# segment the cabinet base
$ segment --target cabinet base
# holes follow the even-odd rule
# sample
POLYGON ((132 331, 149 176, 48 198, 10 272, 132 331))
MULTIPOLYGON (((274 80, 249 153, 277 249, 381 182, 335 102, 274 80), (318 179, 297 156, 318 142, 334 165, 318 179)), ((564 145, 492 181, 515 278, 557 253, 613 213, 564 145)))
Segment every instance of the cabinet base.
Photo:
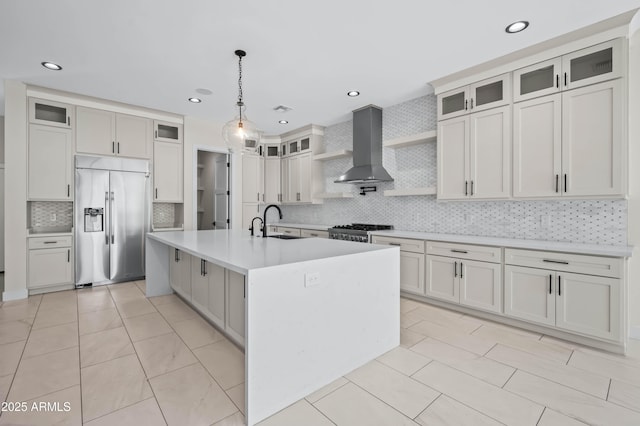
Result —
POLYGON ((566 332, 556 329, 522 321, 516 319, 471 308, 434 299, 424 296, 402 291, 401 296, 406 298, 425 303, 471 315, 481 318, 539 333, 587 346, 615 353, 622 354, 626 353, 627 340, 625 336, 621 342, 608 342, 575 334, 566 332))

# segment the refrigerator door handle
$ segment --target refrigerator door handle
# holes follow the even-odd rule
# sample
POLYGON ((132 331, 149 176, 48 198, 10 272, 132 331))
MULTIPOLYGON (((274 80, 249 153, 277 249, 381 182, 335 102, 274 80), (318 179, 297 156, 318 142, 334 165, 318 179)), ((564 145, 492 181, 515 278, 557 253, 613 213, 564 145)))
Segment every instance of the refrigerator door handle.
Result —
MULTIPOLYGON (((105 209, 106 217, 105 231, 105 245, 109 245, 109 234, 108 229, 109 231, 111 217, 110 215, 109 208, 105 209)), ((110 206, 109 199, 109 192, 105 192, 105 206, 110 206)))
POLYGON ((110 228, 109 232, 111 237, 111 244, 114 244, 114 240, 113 221, 112 216, 113 210, 114 196, 114 192, 110 192, 109 212, 110 216, 110 228))

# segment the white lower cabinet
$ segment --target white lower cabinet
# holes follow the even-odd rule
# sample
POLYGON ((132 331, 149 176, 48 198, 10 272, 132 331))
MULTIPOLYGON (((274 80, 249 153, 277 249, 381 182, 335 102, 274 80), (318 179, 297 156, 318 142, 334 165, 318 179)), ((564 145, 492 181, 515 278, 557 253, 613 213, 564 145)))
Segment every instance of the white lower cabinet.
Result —
POLYGON ((245 328, 245 279, 244 275, 238 273, 230 270, 226 270, 226 317, 226 322, 225 331, 244 346, 245 328))
POLYGON ((300 232, 300 236, 304 238, 323 238, 328 239, 329 235, 328 231, 317 230, 305 229, 301 229, 300 232))
POLYGON ((207 310, 209 314, 209 318, 220 327, 224 329, 225 321, 225 307, 226 303, 225 294, 225 268, 218 265, 206 262, 205 271, 208 276, 208 287, 209 285, 208 295, 207 310))
POLYGON ((425 241, 419 240, 381 236, 372 236, 372 243, 375 244, 397 246, 400 248, 400 290, 420 295, 424 295, 425 291, 425 241))
MULTIPOLYGON (((593 337, 617 341, 621 340, 622 316, 621 310, 622 302, 622 282, 620 278, 590 275, 577 272, 590 271, 593 266, 609 263, 607 258, 592 256, 568 255, 566 260, 559 260, 556 253, 551 254, 556 258, 551 258, 548 253, 540 252, 540 257, 543 262, 547 262, 549 270, 517 265, 505 265, 505 314, 512 317, 556 327, 565 330, 593 337), (555 263, 560 269, 551 269, 555 263)), ((518 250, 508 249, 506 259, 524 258, 517 255, 518 250)), ((532 251, 523 251, 530 259, 532 251)))
POLYGON ((209 282, 206 270, 206 261, 195 256, 191 256, 190 268, 191 286, 191 300, 194 305, 201 310, 208 310, 209 288, 209 282))
POLYGON ((427 284, 425 292, 427 296, 488 311, 501 313, 502 309, 502 287, 501 264, 499 264, 432 255, 427 255, 427 284))
POLYGON ((191 300, 191 272, 190 255, 178 249, 174 248, 171 251, 169 270, 170 274, 170 285, 175 291, 188 300, 191 300))
POLYGON ((71 237, 64 237, 60 238, 29 238, 28 263, 28 273, 27 288, 31 290, 41 288, 73 284, 74 282, 73 269, 73 256, 71 244, 71 237))

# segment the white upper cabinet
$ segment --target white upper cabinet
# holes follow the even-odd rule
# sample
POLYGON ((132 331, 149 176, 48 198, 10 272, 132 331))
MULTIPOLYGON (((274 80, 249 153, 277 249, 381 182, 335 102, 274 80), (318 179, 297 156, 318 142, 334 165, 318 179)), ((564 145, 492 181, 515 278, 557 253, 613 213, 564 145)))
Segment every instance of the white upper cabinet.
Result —
POLYGON ((536 64, 514 71, 513 77, 514 95, 514 102, 522 101, 546 95, 553 94, 561 90, 561 58, 558 57, 553 59, 536 64))
POLYGON ((264 201, 264 175, 263 170, 264 164, 264 158, 258 155, 244 154, 242 157, 242 201, 245 203, 260 203, 264 201))
POLYGON ((146 118, 85 107, 77 107, 76 112, 77 117, 76 132, 76 151, 82 153, 104 155, 112 155, 147 159, 151 159, 152 143, 152 121, 146 118))
POLYGON ((514 104, 514 132, 513 196, 517 198, 608 196, 623 196, 625 191, 624 184, 625 168, 623 154, 623 112, 622 80, 616 79, 514 104))
POLYGON ((444 93, 438 96, 438 120, 451 118, 509 104, 511 101, 511 74, 507 73, 488 79, 457 89, 444 93))
POLYGON ((29 98, 29 123, 66 128, 73 128, 72 119, 74 107, 70 105, 53 101, 45 100, 34 98, 29 98))
POLYGON ((170 142, 154 141, 153 177, 154 185, 153 202, 162 202, 181 203, 183 200, 183 154, 182 145, 170 142))
POLYGON ((438 185, 437 194, 439 199, 475 199, 506 198, 510 196, 511 169, 511 120, 510 105, 472 114, 468 116, 445 120, 438 123, 437 153, 438 157, 438 185))
POLYGON ((563 93, 562 97, 563 118, 562 141, 562 175, 563 195, 572 196, 603 195, 623 195, 624 158, 622 153, 623 147, 623 111, 622 81, 618 79, 584 87, 563 93))
POLYGON ((28 149, 28 199, 33 200, 62 200, 67 201, 73 199, 73 177, 72 130, 63 128, 31 124, 29 128, 28 149))
POLYGON ((561 155, 562 114, 561 101, 561 94, 556 94, 513 104, 513 111, 513 162, 513 197, 551 197, 560 195, 561 155))
POLYGON ((264 163, 264 202, 268 204, 272 204, 281 202, 281 164, 279 158, 265 158, 264 163))
POLYGON ((165 142, 182 143, 183 139, 183 126, 180 124, 173 123, 154 120, 154 140, 159 141, 165 142))
POLYGON ((622 76, 623 65, 622 54, 622 39, 617 39, 577 51, 514 71, 514 93, 513 98, 514 102, 518 102, 563 91, 618 78, 622 76))

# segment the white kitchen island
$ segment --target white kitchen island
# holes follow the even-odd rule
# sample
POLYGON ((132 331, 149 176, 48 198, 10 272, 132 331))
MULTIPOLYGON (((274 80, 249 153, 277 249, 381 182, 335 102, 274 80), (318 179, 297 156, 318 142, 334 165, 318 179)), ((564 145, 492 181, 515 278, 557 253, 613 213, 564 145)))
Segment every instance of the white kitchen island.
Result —
POLYGON ((245 349, 245 406, 247 425, 253 425, 345 374, 399 345, 400 314, 399 309, 399 248, 316 238, 284 240, 273 238, 250 237, 247 231, 215 230, 147 234, 146 259, 146 273, 147 297, 172 294, 172 272, 170 266, 183 252, 192 257, 192 264, 202 263, 199 276, 197 268, 187 269, 192 277, 182 276, 182 284, 187 279, 199 280, 207 275, 207 263, 218 269, 224 268, 225 273, 215 275, 226 281, 221 288, 210 275, 208 292, 205 297, 203 290, 183 291, 179 284, 173 283, 179 294, 209 319, 220 317, 211 315, 207 307, 224 306, 226 321, 213 321, 245 349), (238 324, 244 325, 244 330, 238 330, 238 324), (236 327, 229 323, 235 319, 236 327))

